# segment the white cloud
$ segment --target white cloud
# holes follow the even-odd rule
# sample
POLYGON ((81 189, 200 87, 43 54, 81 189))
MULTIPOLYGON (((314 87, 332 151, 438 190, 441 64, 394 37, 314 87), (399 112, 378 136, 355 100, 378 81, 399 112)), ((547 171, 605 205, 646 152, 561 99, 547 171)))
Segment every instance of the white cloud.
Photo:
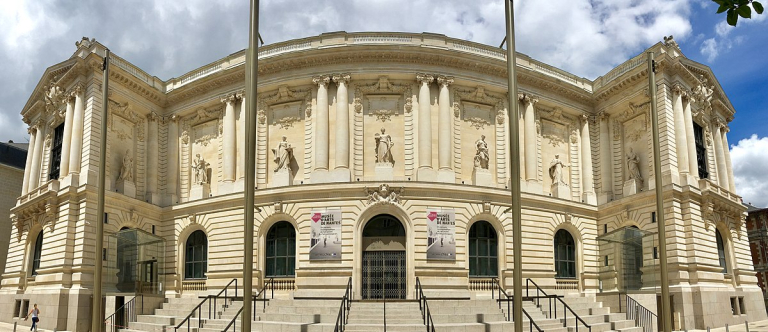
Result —
POLYGON ((755 133, 749 138, 740 140, 737 144, 732 146, 730 154, 731 156, 737 193, 743 197, 744 202, 750 203, 759 207, 768 207, 768 173, 765 168, 768 163, 768 154, 764 152, 768 150, 768 137, 758 137, 755 133))
POLYGON ((719 54, 718 44, 715 38, 710 38, 703 41, 701 45, 701 54, 705 56, 710 63, 714 61, 719 54))
POLYGON ((746 38, 744 35, 730 36, 738 32, 742 26, 747 25, 761 24, 767 19, 768 13, 766 13, 759 15, 753 12, 753 15, 751 19, 739 18, 737 26, 730 26, 724 19, 724 13, 723 16, 723 20, 716 24, 714 28, 715 36, 701 42, 700 53, 706 57, 708 63, 713 63, 719 54, 727 52, 734 46, 741 44, 746 38))

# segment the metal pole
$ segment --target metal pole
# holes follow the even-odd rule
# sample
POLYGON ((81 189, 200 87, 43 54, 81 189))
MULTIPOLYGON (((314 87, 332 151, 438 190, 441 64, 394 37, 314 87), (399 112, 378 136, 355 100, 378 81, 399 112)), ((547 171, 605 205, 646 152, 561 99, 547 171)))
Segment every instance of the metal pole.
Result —
POLYGON ((651 50, 648 54, 649 92, 651 100, 652 131, 654 155, 654 171, 656 198, 656 210, 658 231, 661 283, 661 312, 664 332, 671 332, 671 310, 669 300, 669 283, 667 269, 665 222, 663 206, 663 202, 660 149, 659 130, 659 123, 657 107, 657 89, 655 75, 655 67, 654 54, 651 50))
POLYGON ((254 219, 255 208, 254 204, 255 186, 255 163, 257 107, 258 45, 258 34, 259 0, 251 0, 250 5, 249 44, 246 56, 246 87, 245 92, 247 100, 245 114, 246 125, 245 168, 245 183, 244 194, 245 198, 244 215, 244 253, 243 276, 244 280, 243 313, 241 327, 241 331, 251 331, 252 303, 253 253, 254 219))
MULTIPOLYGON (((521 258, 522 254, 521 237, 521 215, 520 166, 519 162, 512 162, 511 167, 510 182, 513 219, 513 249, 514 255, 513 278, 513 306, 514 328, 515 332, 522 332, 523 328, 522 309, 522 269, 521 258)), ((517 99, 516 66, 514 28, 514 11, 513 0, 505 0, 506 14, 507 65, 508 75, 508 102, 509 108, 508 113, 510 156, 520 156, 519 135, 519 111, 517 99)))
POLYGON ((101 332, 103 326, 104 318, 102 314, 102 285, 103 251, 103 234, 105 195, 106 146, 107 140, 108 98, 109 59, 110 51, 106 48, 103 65, 102 104, 100 150, 99 162, 97 210, 95 223, 96 229, 95 231, 96 243, 94 259, 94 275, 91 332, 101 332))

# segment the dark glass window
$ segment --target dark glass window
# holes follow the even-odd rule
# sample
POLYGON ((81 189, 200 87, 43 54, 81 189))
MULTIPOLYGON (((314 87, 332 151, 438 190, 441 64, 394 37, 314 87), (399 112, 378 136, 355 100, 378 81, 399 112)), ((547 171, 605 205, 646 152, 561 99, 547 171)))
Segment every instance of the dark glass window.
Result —
POLYGON ((575 241, 569 232, 563 229, 559 229, 555 235, 554 242, 556 278, 576 278, 575 241))
POLYGON ((288 222, 284 221, 280 221, 271 227, 267 235, 266 246, 266 277, 291 277, 295 276, 295 254, 296 236, 294 227, 288 222))
POLYGON ((33 256, 32 267, 31 273, 33 276, 37 275, 37 271, 40 267, 41 254, 42 250, 43 238, 43 232, 41 231, 38 235, 35 241, 33 256))
POLYGON ((53 139, 51 149, 51 156, 49 166, 50 166, 49 179, 58 179, 60 175, 61 158, 64 124, 60 124, 54 131, 53 139))
POLYGON ((185 279, 201 279, 206 277, 207 269, 207 238, 204 232, 200 230, 197 230, 192 233, 187 240, 186 244, 185 259, 185 279))
POLYGON ((719 261, 719 265, 722 269, 722 273, 727 273, 726 257, 725 252, 725 248, 723 239, 719 230, 716 230, 716 235, 717 249, 719 261))
POLYGON ((693 124, 696 150, 698 170, 699 178, 703 179, 708 178, 707 161, 706 149, 704 141, 704 135, 703 130, 701 126, 694 122, 693 124))
POLYGON ((496 232, 492 225, 486 221, 478 221, 471 226, 469 234, 469 277, 494 277, 498 276, 497 242, 497 237, 496 232))

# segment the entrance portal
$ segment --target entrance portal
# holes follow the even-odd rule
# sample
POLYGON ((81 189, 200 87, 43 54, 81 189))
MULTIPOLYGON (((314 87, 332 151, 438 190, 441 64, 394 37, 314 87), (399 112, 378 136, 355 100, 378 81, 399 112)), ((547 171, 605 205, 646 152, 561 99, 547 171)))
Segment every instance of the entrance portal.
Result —
POLYGON ((407 287, 406 280, 406 242, 405 229, 398 219, 390 215, 378 215, 370 220, 366 225, 363 231, 362 276, 362 299, 405 299, 407 287))

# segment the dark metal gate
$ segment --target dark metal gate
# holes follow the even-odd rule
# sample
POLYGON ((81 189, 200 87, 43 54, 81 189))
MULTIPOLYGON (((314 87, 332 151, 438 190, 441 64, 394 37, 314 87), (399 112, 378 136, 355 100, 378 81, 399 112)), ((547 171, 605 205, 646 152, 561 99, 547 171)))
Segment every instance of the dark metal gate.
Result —
POLYGON ((406 255, 405 251, 363 251, 362 279, 362 299, 405 299, 406 295, 406 255))

